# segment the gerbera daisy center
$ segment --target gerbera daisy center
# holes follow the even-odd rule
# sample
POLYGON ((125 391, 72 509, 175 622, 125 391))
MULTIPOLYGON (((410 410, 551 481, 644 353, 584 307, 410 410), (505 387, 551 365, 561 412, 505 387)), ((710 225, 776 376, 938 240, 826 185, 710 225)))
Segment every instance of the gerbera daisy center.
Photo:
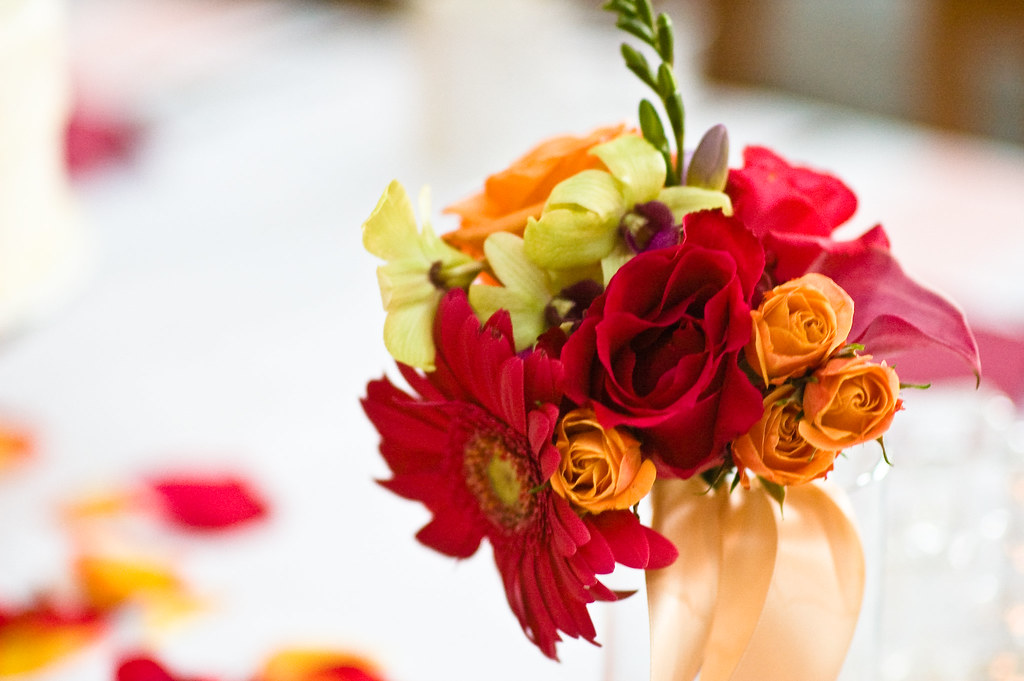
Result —
POLYGON ((531 489, 535 486, 534 479, 524 448, 526 442, 518 442, 519 438, 509 438, 493 430, 479 428, 470 433, 463 446, 464 458, 464 471, 468 488, 477 497, 482 513, 494 524, 509 530, 519 529, 530 521, 536 509, 536 504, 531 489))

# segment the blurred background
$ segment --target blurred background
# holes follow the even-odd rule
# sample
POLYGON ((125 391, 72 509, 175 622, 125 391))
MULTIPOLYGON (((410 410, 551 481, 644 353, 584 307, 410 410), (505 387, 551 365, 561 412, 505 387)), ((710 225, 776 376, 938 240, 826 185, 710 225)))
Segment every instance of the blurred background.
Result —
MULTIPOLYGON (((621 64, 612 16, 581 0, 426 0, 338 2, 247 0, 1 0, 0 19, 0 677, 49 681, 112 681, 119 659, 141 650, 188 678, 250 680, 274 651, 305 646, 356 653, 393 681, 448 679, 612 679, 647 655, 642 633, 617 626, 613 610, 595 609, 605 649, 572 640, 560 645, 561 663, 547 661, 525 640, 508 609, 488 551, 458 563, 430 552, 412 539, 427 513, 373 484, 388 474, 358 402, 367 381, 393 370, 383 346, 374 259, 361 249, 360 227, 393 177, 411 190, 430 185, 435 229, 456 227, 441 211, 546 137, 633 119, 643 88, 621 64), (151 479, 239 477, 266 505, 266 514, 209 531, 154 522, 151 479), (120 593, 116 615, 17 668, 15 653, 75 618, 47 616, 15 635, 4 624, 82 587, 81 555, 124 558, 102 588, 120 593), (143 559, 172 575, 179 590, 125 587, 143 559)), ((765 144, 791 160, 838 174, 860 197, 850 236, 883 222, 901 260, 921 281, 958 299, 977 328, 987 377, 980 388, 955 380, 912 395, 887 444, 894 467, 862 503, 874 579, 854 680, 1024 679, 1024 214, 1024 4, 1017 1, 675 0, 654 5, 673 16, 691 145, 712 124, 728 126, 735 165, 745 144, 765 144)), ((625 573, 620 586, 637 589, 642 578, 625 573)))

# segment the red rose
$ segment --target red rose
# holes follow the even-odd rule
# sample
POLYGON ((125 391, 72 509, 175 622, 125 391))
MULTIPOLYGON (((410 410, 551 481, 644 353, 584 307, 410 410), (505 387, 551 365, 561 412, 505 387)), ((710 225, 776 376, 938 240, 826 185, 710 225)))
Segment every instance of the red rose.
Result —
POLYGON ((744 168, 731 170, 726 190, 733 202, 736 215, 762 242, 768 263, 768 274, 773 285, 796 278, 807 272, 817 257, 832 244, 831 234, 852 216, 857 206, 857 199, 850 189, 836 177, 793 165, 764 147, 749 147, 744 150, 744 168))
POLYGON ((835 177, 806 168, 793 166, 770 150, 757 146, 744 149, 744 167, 730 172, 726 191, 733 201, 736 214, 759 238, 769 232, 798 234, 812 236, 828 236, 853 215, 857 206, 856 196, 844 183, 835 177))
POLYGON ((664 471, 685 478, 721 462, 727 443, 746 432, 762 413, 762 398, 737 365, 738 355, 751 337, 750 297, 764 267, 763 253, 756 239, 736 221, 715 213, 702 213, 702 219, 686 223, 684 240, 680 245, 639 254, 620 269, 601 296, 590 306, 579 329, 570 337, 561 353, 567 376, 567 395, 581 405, 591 404, 604 427, 623 425, 638 428, 664 471))

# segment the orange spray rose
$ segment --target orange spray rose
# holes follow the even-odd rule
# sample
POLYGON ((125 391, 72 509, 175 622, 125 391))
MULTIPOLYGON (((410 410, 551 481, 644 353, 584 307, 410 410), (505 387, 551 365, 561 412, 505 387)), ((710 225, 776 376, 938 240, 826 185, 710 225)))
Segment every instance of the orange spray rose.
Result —
POLYGON ((902 402, 899 398, 899 379, 895 371, 884 363, 873 363, 870 355, 832 359, 813 373, 812 380, 806 384, 803 399, 804 416, 799 425, 799 432, 808 442, 823 449, 841 450, 851 446, 878 439, 889 428, 896 412, 902 408, 902 402))
POLYGON ((852 326, 854 304, 849 295, 831 279, 823 275, 810 273, 781 285, 766 293, 759 307, 751 312, 753 323, 752 339, 745 349, 746 359, 767 385, 778 385, 790 378, 802 375, 820 364, 846 341, 852 326))
POLYGON ((462 220, 459 229, 442 236, 449 244, 477 258, 483 255, 482 244, 491 233, 505 231, 521 235, 529 217, 539 218, 549 194, 558 183, 586 169, 602 167, 600 160, 588 153, 593 146, 612 140, 628 131, 622 124, 598 129, 583 137, 566 135, 550 139, 542 143, 517 160, 507 169, 487 178, 483 191, 446 208, 444 212, 458 214, 462 220))
POLYGON ((734 460, 738 467, 744 487, 750 487, 746 469, 772 482, 782 485, 798 485, 826 475, 833 467, 836 451, 821 449, 805 440, 799 432, 798 421, 802 408, 799 401, 792 399, 796 389, 792 384, 786 384, 775 389, 764 398, 764 414, 750 431, 733 442, 732 451, 734 460))
POLYGON ((593 513, 630 508, 649 493, 656 476, 654 462, 641 458, 640 443, 623 428, 603 429, 591 409, 576 409, 565 416, 557 427, 557 446, 562 456, 560 467, 552 476, 551 483, 553 490, 581 510, 593 513))

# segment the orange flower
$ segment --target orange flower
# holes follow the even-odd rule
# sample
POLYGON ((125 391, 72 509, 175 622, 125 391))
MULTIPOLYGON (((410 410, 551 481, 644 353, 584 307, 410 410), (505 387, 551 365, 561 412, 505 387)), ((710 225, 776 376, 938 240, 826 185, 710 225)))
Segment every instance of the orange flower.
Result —
POLYGON ((902 408, 902 402, 899 398, 899 380, 895 371, 884 363, 873 363, 869 355, 832 359, 815 372, 805 388, 803 399, 804 416, 799 425, 799 432, 808 442, 823 449, 841 450, 854 445, 878 439, 889 428, 896 412, 902 408))
POLYGON ((32 434, 26 429, 3 422, 0 426, 0 470, 10 467, 19 462, 29 458, 32 453, 34 446, 32 434))
POLYGON ((583 137, 566 135, 550 139, 542 143, 517 160, 507 169, 487 178, 483 191, 446 208, 444 212, 458 214, 462 220, 459 229, 442 236, 449 244, 477 258, 483 257, 482 244, 490 234, 503 231, 521 235, 529 217, 539 218, 549 194, 558 183, 586 169, 602 167, 600 160, 588 153, 593 146, 612 140, 628 131, 622 124, 598 129, 583 137))
POLYGON ((753 321, 752 337, 745 349, 746 359, 767 385, 778 385, 790 378, 799 376, 821 364, 829 355, 845 343, 852 326, 854 304, 849 295, 831 279, 823 275, 811 273, 778 286, 766 293, 759 307, 751 313, 753 321))
POLYGON ((734 441, 732 445, 733 458, 739 469, 743 486, 749 488, 749 480, 746 469, 763 478, 780 485, 798 485, 826 475, 832 468, 837 452, 819 448, 805 440, 799 432, 799 419, 802 408, 799 402, 791 399, 796 389, 790 383, 775 389, 764 398, 764 414, 748 433, 734 441))
POLYGON ((604 429, 596 419, 592 409, 576 409, 565 416, 556 428, 557 438, 556 445, 562 456, 560 467, 550 479, 554 491, 579 509, 592 513, 630 508, 648 494, 656 477, 655 466, 652 461, 642 459, 639 442, 626 431, 620 428, 604 429))

